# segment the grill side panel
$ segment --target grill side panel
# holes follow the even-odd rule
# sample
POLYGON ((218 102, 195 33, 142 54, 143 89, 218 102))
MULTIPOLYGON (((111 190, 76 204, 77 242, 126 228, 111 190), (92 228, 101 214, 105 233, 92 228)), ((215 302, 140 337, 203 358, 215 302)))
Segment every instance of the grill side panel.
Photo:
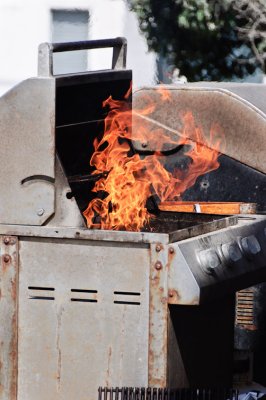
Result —
POLYGON ((22 82, 0 98, 0 135, 1 139, 0 156, 0 165, 1 169, 0 180, 1 191, 0 206, 0 222, 10 224, 41 225, 54 213, 55 191, 54 183, 55 179, 55 142, 54 138, 55 120, 55 81, 51 78, 33 78, 22 82))

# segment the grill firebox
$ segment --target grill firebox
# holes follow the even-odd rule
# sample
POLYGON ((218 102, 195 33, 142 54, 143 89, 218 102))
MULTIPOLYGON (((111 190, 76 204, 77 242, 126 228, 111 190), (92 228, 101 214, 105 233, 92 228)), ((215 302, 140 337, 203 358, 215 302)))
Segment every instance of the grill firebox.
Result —
MULTIPOLYGON (((123 38, 109 40, 64 44, 42 44, 39 50, 39 77, 22 82, 0 99, 1 170, 0 180, 3 190, 0 201, 0 243, 1 259, 0 282, 0 333, 1 341, 0 364, 0 400, 65 399, 97 399, 99 387, 204 388, 224 388, 232 385, 235 291, 266 280, 266 217, 258 214, 231 216, 162 212, 154 205, 155 217, 144 232, 111 231, 86 229, 81 213, 93 195, 89 163, 94 138, 103 135, 103 122, 106 112, 101 103, 109 96, 120 99, 129 88, 132 75, 125 67, 126 42, 123 38), (112 70, 54 76, 52 69, 52 52, 95 48, 114 47, 112 70), (19 167, 14 168, 14 160, 18 160, 19 167)), ((206 120, 212 116, 218 119, 228 107, 235 106, 234 117, 240 119, 246 115, 246 135, 253 131, 253 145, 265 149, 263 131, 266 127, 266 117, 263 110, 227 90, 210 89, 204 91, 205 109, 201 109, 196 101, 191 103, 192 112, 206 120)), ((228 153, 223 155, 240 170, 247 168, 264 183, 266 168, 260 153, 255 157, 236 152, 232 155, 234 145, 238 148, 240 133, 230 142, 228 153)), ((200 98, 201 90, 193 87, 182 88, 176 87, 176 97, 188 101, 200 98)), ((170 151, 169 159, 172 166, 182 154, 170 151)), ((143 155, 143 147, 133 140, 132 147, 143 155)), ((248 202, 256 202, 259 193, 258 189, 248 202)), ((136 92, 133 102, 143 101, 136 92)), ((208 181, 211 186, 215 179, 209 174, 208 181)), ((207 200, 193 198, 192 191, 188 200, 207 200)), ((148 144, 144 151, 153 151, 148 144)), ((165 119, 168 110, 162 110, 165 119)), ((159 120, 167 127, 167 121, 159 120)))

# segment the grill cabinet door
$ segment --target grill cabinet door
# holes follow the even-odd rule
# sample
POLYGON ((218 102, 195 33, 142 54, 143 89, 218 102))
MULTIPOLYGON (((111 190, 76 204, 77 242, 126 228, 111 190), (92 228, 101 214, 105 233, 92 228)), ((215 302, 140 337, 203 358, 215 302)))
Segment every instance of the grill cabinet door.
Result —
POLYGON ((96 399, 98 386, 148 386, 148 350, 149 266, 150 260, 147 246, 63 239, 53 239, 34 238, 21 240, 19 253, 20 265, 19 283, 18 400, 74 399, 81 400, 96 399))

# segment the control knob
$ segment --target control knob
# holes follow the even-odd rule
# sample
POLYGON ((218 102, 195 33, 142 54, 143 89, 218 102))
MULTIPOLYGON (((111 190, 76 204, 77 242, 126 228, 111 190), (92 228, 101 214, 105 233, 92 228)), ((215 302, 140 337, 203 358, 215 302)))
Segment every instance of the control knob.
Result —
POLYGON ((242 254, 239 246, 238 243, 234 242, 229 242, 231 243, 222 244, 221 248, 223 257, 228 264, 232 264, 238 261, 242 258, 242 254))
POLYGON ((202 251, 198 254, 199 258, 200 263, 204 270, 206 272, 209 274, 213 274, 216 268, 220 266, 221 265, 221 261, 219 256, 215 249, 210 249, 202 251))
POLYGON ((254 235, 250 235, 250 236, 240 239, 240 246, 245 255, 249 258, 252 258, 257 255, 261 251, 261 247, 257 239, 254 235))

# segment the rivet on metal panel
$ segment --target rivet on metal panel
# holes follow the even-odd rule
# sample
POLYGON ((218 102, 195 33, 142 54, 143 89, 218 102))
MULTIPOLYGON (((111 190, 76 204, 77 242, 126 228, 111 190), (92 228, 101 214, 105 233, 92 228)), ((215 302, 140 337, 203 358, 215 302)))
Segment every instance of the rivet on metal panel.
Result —
POLYGON ((41 208, 37 210, 37 214, 38 216, 42 216, 44 214, 45 210, 42 208, 41 208))
POLYGON ((180 302, 180 297, 178 291, 174 289, 169 289, 168 294, 168 303, 171 304, 178 304, 179 300, 180 302))
POLYGON ((149 325, 149 342, 148 365, 148 384, 152 387, 165 387, 167 383, 167 339, 168 293, 167 282, 168 284, 168 272, 167 268, 169 256, 168 253, 168 246, 161 245, 159 253, 156 248, 156 247, 162 243, 158 242, 152 245, 151 259, 150 288, 150 304, 149 308, 150 312, 149 325))
POLYGON ((0 274, 0 290, 2 294, 0 312, 0 329, 1 333, 0 350, 0 382, 0 399, 17 399, 17 330, 17 267, 18 269, 16 256, 18 249, 17 247, 13 249, 5 248, 6 244, 7 243, 11 244, 13 239, 15 245, 17 241, 15 237, 5 236, 1 236, 1 253, 2 251, 0 274), (8 251, 12 252, 9 254, 6 252, 8 251))
POLYGON ((174 254, 175 251, 173 247, 170 247, 169 249, 169 253, 172 254, 174 254))
POLYGON ((4 237, 4 243, 5 245, 9 245, 10 243, 10 238, 8 237, 4 237))
POLYGON ((144 148, 146 148, 148 145, 148 143, 146 142, 144 142, 140 145, 144 148))
POLYGON ((161 270, 162 268, 162 263, 159 261, 158 260, 155 264, 155 269, 157 270, 161 270))
POLYGON ((3 257, 4 262, 6 263, 10 262, 11 258, 10 255, 6 254, 4 254, 3 257))
POLYGON ((162 246, 160 243, 156 245, 156 252, 160 252, 162 250, 162 246))

